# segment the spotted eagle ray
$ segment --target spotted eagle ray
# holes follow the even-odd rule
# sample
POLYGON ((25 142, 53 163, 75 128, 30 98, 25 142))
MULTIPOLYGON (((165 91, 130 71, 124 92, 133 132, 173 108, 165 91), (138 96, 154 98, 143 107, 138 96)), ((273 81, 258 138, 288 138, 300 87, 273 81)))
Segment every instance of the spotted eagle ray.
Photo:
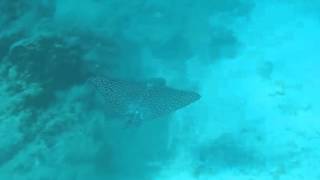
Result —
POLYGON ((165 81, 161 79, 155 79, 141 82, 119 79, 115 79, 103 77, 94 77, 89 79, 89 80, 95 87, 104 97, 107 107, 108 112, 116 116, 126 118, 130 122, 141 122, 141 120, 154 119, 168 115, 200 99, 200 95, 195 92, 175 89, 165 85, 165 81))

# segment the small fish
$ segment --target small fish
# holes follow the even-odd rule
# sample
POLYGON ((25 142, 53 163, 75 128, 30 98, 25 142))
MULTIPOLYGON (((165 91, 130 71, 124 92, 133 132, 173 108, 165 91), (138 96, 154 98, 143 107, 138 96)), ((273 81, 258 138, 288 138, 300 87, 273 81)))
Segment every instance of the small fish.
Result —
POLYGON ((159 118, 174 112, 200 99, 200 95, 194 92, 175 89, 170 87, 167 87, 163 79, 153 79, 150 81, 145 81, 141 82, 118 79, 114 79, 102 77, 94 77, 89 79, 89 80, 104 97, 107 105, 107 110, 109 113, 119 117, 124 117, 129 119, 129 123, 135 122, 139 122, 145 120, 159 118))

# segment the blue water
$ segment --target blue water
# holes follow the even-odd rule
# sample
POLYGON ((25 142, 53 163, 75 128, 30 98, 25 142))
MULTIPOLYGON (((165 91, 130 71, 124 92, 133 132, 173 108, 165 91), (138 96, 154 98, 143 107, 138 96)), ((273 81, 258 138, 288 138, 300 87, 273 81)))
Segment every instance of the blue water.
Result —
POLYGON ((319 1, 231 0, 173 0, 169 1, 145 0, 126 1, 122 0, 0 0, 0 179, 7 180, 199 180, 315 180, 320 179, 320 151, 318 145, 320 141, 320 107, 319 52, 319 1), (117 87, 102 86, 109 93, 98 93, 87 80, 97 76, 115 79, 123 84, 117 87), (138 123, 131 123, 132 113, 148 118, 140 118, 138 123), (192 93, 193 99, 187 98, 192 93), (121 106, 114 102, 122 102, 121 106))

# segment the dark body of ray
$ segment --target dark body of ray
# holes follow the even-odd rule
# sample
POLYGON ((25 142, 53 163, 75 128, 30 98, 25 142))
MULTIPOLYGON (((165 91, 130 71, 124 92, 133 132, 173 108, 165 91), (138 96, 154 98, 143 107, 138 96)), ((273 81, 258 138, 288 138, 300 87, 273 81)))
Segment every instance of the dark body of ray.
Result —
POLYGON ((149 81, 139 82, 126 80, 114 79, 102 77, 96 77, 88 79, 104 97, 107 105, 107 111, 115 116, 127 118, 130 120, 138 121, 142 120, 159 118, 160 117, 167 115, 196 101, 200 98, 200 94, 190 91, 179 90, 169 87, 167 87, 163 81, 149 81))

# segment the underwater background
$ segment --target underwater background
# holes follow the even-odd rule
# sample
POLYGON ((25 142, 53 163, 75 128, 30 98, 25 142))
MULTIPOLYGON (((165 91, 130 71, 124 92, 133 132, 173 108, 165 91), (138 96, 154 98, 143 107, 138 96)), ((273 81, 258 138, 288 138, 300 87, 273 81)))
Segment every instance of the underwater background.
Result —
MULTIPOLYGON (((7 180, 198 180, 320 180, 320 121, 320 100, 319 57, 320 1, 256 0, 110 0, 0 0, 0 179, 7 180), (116 117, 110 115, 110 107, 105 103, 110 98, 117 100, 122 98, 122 106, 131 105, 135 95, 128 95, 129 89, 148 89, 149 82, 158 89, 148 97, 144 107, 138 110, 148 114, 157 108, 167 108, 168 113, 160 117, 149 116, 137 124, 128 124, 126 116, 116 117), (97 85, 113 92, 112 97, 102 96, 87 80, 96 76, 126 80, 122 86, 113 87, 109 84, 97 85), (169 93, 168 89, 199 94, 187 107, 182 97, 169 93), (182 108, 172 108, 179 103, 184 104, 182 108), (146 84, 135 85, 138 81, 146 84)), ((119 113, 124 116, 128 112, 124 110, 119 113)))

